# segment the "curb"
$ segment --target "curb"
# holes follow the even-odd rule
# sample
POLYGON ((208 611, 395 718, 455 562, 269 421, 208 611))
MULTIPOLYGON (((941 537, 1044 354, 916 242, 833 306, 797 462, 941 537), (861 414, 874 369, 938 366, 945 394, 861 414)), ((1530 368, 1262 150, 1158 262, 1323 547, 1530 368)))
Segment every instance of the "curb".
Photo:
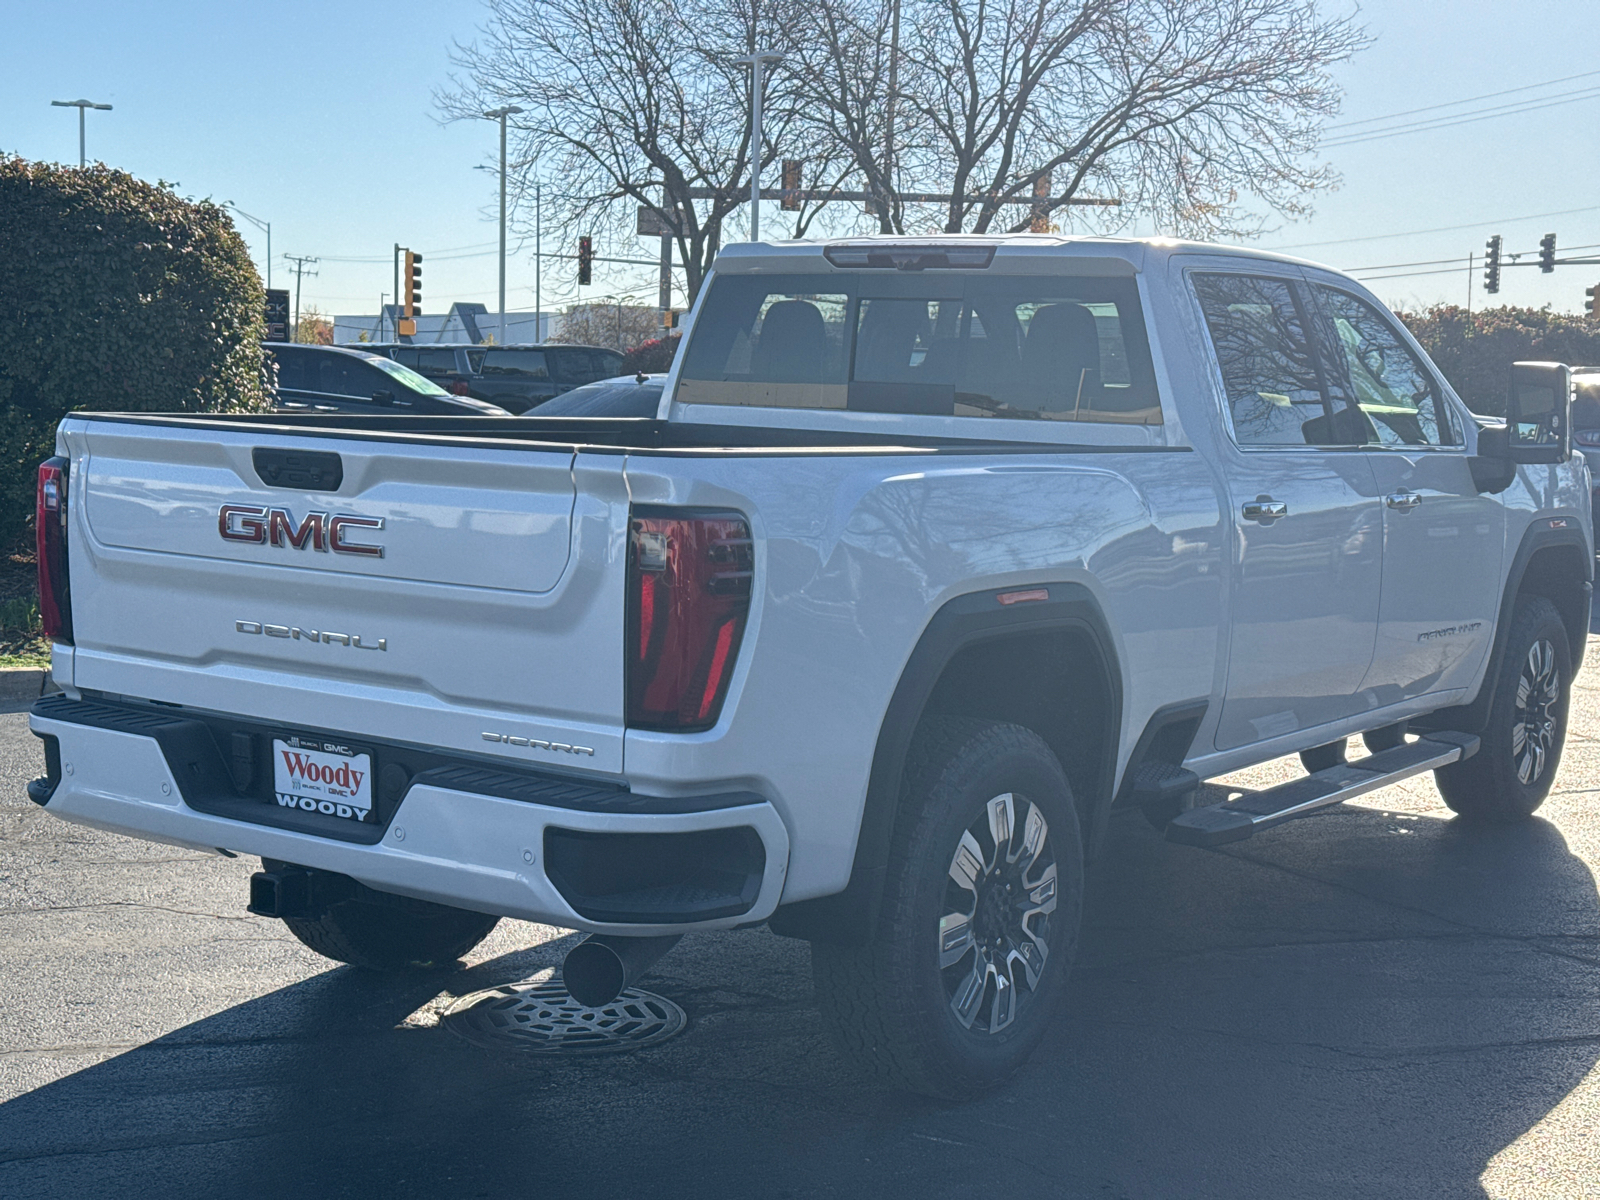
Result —
POLYGON ((32 702, 42 695, 49 676, 49 670, 37 668, 0 668, 0 702, 32 702))

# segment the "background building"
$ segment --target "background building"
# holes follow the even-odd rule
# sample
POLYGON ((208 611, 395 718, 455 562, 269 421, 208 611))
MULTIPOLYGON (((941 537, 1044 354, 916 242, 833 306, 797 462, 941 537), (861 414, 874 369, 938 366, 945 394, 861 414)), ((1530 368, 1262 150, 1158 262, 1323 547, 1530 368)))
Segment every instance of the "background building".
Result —
MULTIPOLYGON (((333 318, 333 339, 336 345, 370 342, 409 341, 416 344, 437 343, 479 343, 491 340, 499 342, 499 315, 480 302, 461 302, 452 305, 447 314, 416 316, 416 334, 409 338, 397 337, 395 331, 400 309, 395 305, 385 305, 378 315, 338 315, 333 318)), ((526 344, 547 341, 560 318, 554 313, 506 312, 506 344, 526 344)))

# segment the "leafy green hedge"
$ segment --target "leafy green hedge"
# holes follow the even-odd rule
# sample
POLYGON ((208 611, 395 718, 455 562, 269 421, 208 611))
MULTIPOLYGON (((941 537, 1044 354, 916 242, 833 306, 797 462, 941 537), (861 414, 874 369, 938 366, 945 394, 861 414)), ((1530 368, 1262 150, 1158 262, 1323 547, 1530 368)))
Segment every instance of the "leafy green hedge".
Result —
POLYGON ((20 542, 32 520, 36 464, 53 452, 55 426, 73 409, 170 411, 259 410, 270 405, 263 375, 264 292, 246 248, 225 211, 211 202, 189 202, 169 190, 101 166, 78 170, 0 155, 0 553, 20 542))
POLYGON ((1472 411, 1491 416, 1503 416, 1512 363, 1518 361, 1558 361, 1574 366, 1600 366, 1600 323, 1588 317, 1529 308, 1502 307, 1470 313, 1457 305, 1436 306, 1419 313, 1398 314, 1472 411))

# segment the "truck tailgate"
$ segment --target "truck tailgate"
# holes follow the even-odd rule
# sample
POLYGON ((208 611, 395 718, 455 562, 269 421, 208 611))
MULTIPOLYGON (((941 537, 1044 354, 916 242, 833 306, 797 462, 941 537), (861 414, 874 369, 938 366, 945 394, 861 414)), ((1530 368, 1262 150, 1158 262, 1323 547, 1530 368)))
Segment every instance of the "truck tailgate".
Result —
POLYGON ((434 440, 299 436, 262 430, 149 426, 98 418, 69 421, 64 430, 72 463, 71 588, 77 638, 72 683, 76 687, 291 722, 296 727, 368 734, 581 769, 621 770, 623 558, 627 511, 622 455, 584 454, 562 445, 487 448, 434 440), (329 490, 268 485, 258 464, 307 453, 337 456, 343 480, 329 490))

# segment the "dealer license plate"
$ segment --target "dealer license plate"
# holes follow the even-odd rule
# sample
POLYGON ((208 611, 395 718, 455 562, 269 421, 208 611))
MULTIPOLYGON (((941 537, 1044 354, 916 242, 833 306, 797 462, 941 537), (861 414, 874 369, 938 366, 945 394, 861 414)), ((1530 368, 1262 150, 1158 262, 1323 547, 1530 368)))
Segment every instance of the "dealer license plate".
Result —
POLYGON ((370 820, 372 808, 371 755, 340 744, 299 737, 273 740, 275 801, 279 806, 357 821, 370 820))

